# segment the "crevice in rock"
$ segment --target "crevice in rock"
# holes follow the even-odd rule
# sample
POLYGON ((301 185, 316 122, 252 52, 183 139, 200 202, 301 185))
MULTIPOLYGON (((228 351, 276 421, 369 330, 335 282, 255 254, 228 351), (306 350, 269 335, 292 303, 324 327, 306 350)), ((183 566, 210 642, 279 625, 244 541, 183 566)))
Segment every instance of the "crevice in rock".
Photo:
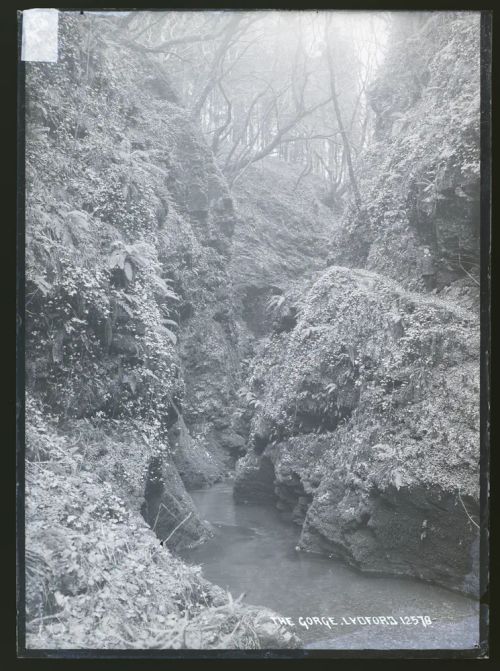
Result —
POLYGON ((161 542, 166 544, 173 549, 180 549, 195 544, 209 535, 209 528, 200 520, 192 502, 174 465, 159 455, 154 455, 149 461, 144 493, 144 498, 140 512, 144 519, 154 532, 161 542))
POLYGON ((265 335, 270 331, 272 319, 268 309, 267 302, 271 296, 280 295, 284 292, 279 287, 265 285, 260 287, 256 286, 248 286, 244 288, 242 299, 243 310, 242 311, 242 318, 251 332, 255 337, 259 338, 265 335))
POLYGON ((247 463, 243 465, 239 465, 240 470, 237 470, 233 493, 235 500, 242 503, 253 502, 270 502, 274 504, 276 500, 275 484, 276 474, 272 460, 266 455, 258 456, 250 454, 244 459, 248 459, 247 463))
POLYGON ((281 511, 289 514, 291 521, 298 526, 302 526, 309 507, 313 500, 313 496, 305 491, 303 484, 298 474, 293 473, 286 480, 276 481, 274 489, 277 498, 276 507, 281 511))

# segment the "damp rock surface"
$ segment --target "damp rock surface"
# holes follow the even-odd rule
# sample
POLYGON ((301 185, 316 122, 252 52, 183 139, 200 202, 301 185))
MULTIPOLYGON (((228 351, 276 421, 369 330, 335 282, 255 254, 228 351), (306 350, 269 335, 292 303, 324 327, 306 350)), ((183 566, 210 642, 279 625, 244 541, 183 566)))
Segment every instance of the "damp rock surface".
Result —
POLYGON ((260 346, 248 379, 248 388, 255 396, 253 416, 250 421, 249 452, 238 465, 235 484, 236 498, 258 500, 264 485, 280 509, 306 508, 300 546, 333 554, 363 569, 413 575, 475 594, 478 588, 477 529, 479 518, 479 334, 474 314, 433 297, 409 293, 394 282, 369 271, 332 266, 305 292, 297 325, 290 333, 275 334, 260 346), (270 463, 274 469, 274 488, 270 487, 270 463))

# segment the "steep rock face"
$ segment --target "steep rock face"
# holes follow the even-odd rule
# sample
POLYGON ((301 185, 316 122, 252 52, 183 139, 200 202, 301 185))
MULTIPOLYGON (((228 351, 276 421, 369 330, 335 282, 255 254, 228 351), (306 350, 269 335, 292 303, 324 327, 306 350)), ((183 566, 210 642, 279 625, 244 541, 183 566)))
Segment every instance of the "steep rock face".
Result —
MULTIPOLYGON (((234 292, 228 268, 232 251, 232 237, 235 228, 239 223, 229 191, 204 142, 188 124, 184 133, 175 128, 175 141, 171 161, 175 167, 172 191, 178 194, 181 218, 190 222, 189 230, 173 226, 168 231, 169 238, 163 252, 164 263, 168 265, 172 286, 182 297, 175 314, 179 324, 179 352, 185 389, 181 409, 182 415, 176 431, 181 440, 175 440, 176 452, 184 445, 184 461, 190 465, 184 472, 191 486, 207 484, 214 481, 226 468, 227 455, 219 449, 232 441, 229 417, 235 396, 239 363, 240 335, 236 321, 234 292), (209 459, 201 458, 208 449, 209 459), (193 452, 198 452, 198 457, 192 460, 193 452), (183 430, 187 427, 190 436, 183 430)), ((181 117, 185 122, 186 114, 181 111, 181 117)))
POLYGON ((247 405, 243 414, 249 427, 250 451, 237 467, 235 495, 238 500, 269 498, 302 527, 300 546, 337 556, 364 570, 416 576, 475 595, 478 589, 479 335, 478 331, 479 179, 479 17, 473 14, 418 15, 413 23, 395 20, 394 45, 369 97, 376 115, 375 142, 364 158, 360 184, 363 200, 361 210, 350 209, 332 236, 327 273, 318 273, 275 300, 287 325, 276 323, 257 350, 242 393, 247 405), (445 300, 422 297, 429 291, 445 300), (428 40, 429 49, 422 51, 420 40, 428 40))
POLYGON ((235 217, 229 192, 198 129, 191 122, 153 61, 144 54, 124 49, 115 30, 119 19, 60 13, 58 63, 26 63, 26 384, 27 560, 31 565, 26 577, 29 647, 61 647, 158 647, 186 645, 180 623, 186 612, 196 613, 208 635, 211 625, 203 615, 203 609, 214 607, 217 626, 203 643, 206 648, 224 644, 240 617, 246 621, 231 641, 237 647, 258 646, 273 639, 276 646, 297 644, 265 626, 262 613, 239 606, 223 614, 228 595, 209 585, 158 544, 158 537, 173 549, 204 540, 212 531, 199 517, 184 485, 197 486, 219 479, 226 468, 224 453, 213 451, 213 434, 223 433, 228 423, 222 408, 230 403, 238 345, 227 266, 235 217), (165 639, 159 643, 150 630, 163 621, 165 639), (40 613, 51 616, 40 627, 40 613), (129 604, 129 613, 124 615, 122 600, 129 604))
POLYGON ((396 279, 409 289, 440 292, 458 280, 466 282, 468 290, 452 292, 465 305, 478 305, 480 168, 479 161, 479 142, 480 66, 479 57, 480 19, 478 13, 425 13, 414 15, 413 25, 404 14, 395 20, 393 43, 379 77, 369 90, 369 99, 375 115, 375 141, 363 159, 360 188, 363 194, 363 205, 360 212, 352 210, 347 216, 331 251, 330 260, 332 264, 367 268, 396 279))
POLYGON ((268 299, 280 295, 299 279, 324 266, 327 253, 327 245, 335 225, 331 209, 324 204, 326 190, 323 181, 313 176, 301 177, 301 169, 275 159, 267 159, 255 167, 249 168, 235 185, 233 190, 240 220, 234 232, 230 272, 234 285, 242 304, 242 315, 251 335, 259 337, 270 331, 273 314, 267 308, 268 299))
POLYGON ((477 552, 479 429, 479 336, 476 316, 463 308, 407 292, 394 282, 368 271, 334 267, 323 273, 296 304, 298 317, 296 328, 264 340, 250 370, 246 392, 250 402, 250 452, 238 465, 234 494, 240 501, 261 498, 264 492, 302 526, 301 546, 310 550, 327 551, 363 569, 417 576, 468 592, 477 591, 477 552))
POLYGON ((300 646, 300 640, 270 619, 277 615, 267 609, 253 607, 231 600, 223 589, 206 581, 198 567, 186 565, 160 544, 152 530, 117 487, 118 478, 112 478, 106 467, 113 464, 112 451, 118 452, 130 477, 140 478, 136 468, 141 456, 133 437, 120 431, 114 436, 104 436, 94 428, 87 444, 90 453, 97 448, 108 451, 108 460, 104 459, 99 467, 75 450, 75 438, 84 431, 85 421, 61 432, 45 414, 30 406, 29 443, 38 458, 27 464, 26 480, 27 484, 26 513, 29 521, 26 532, 26 632, 28 649, 166 649, 191 648, 202 649, 225 648, 291 648, 300 646))
MULTIPOLYGON (((165 80, 145 54, 130 52, 125 60, 115 36, 116 19, 61 15, 60 57, 57 64, 27 64, 27 257, 26 262, 27 328, 27 386, 38 405, 68 423, 85 421, 106 435, 115 435, 118 424, 124 433, 133 434, 131 450, 140 478, 129 491, 134 506, 140 489, 146 496, 143 513, 164 538, 190 511, 191 517, 174 541, 192 542, 207 535, 176 472, 177 463, 187 484, 197 486, 218 480, 226 469, 224 453, 213 450, 214 422, 224 423, 224 409, 230 402, 237 356, 237 339, 232 312, 231 284, 226 270, 236 218, 227 187, 198 129, 193 126, 165 80)), ((125 455, 111 453, 106 456, 106 478, 126 492, 116 474, 125 455)), ((86 454, 99 469, 103 457, 98 450, 86 454)))

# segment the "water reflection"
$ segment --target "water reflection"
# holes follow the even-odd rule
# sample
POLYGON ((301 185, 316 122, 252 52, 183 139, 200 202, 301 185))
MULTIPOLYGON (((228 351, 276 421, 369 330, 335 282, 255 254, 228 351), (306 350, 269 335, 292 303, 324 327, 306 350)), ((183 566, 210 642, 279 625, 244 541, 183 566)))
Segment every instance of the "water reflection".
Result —
POLYGON ((418 581, 402 578, 376 577, 356 571, 333 559, 296 551, 299 529, 287 522, 277 510, 265 506, 235 504, 232 495, 232 484, 227 482, 191 494, 202 516, 214 525, 215 537, 207 543, 184 553, 184 558, 193 563, 202 565, 204 574, 209 580, 229 590, 236 599, 243 592, 247 603, 266 606, 293 620, 296 631, 307 647, 336 648, 450 648, 459 649, 475 647, 478 640, 478 607, 475 601, 441 588, 418 581), (342 624, 342 617, 369 617, 392 616, 398 625, 387 626, 378 624, 342 624), (339 622, 339 626, 312 625, 307 629, 298 625, 301 617, 333 617, 339 622), (421 624, 404 624, 398 619, 405 616, 430 616, 433 625, 425 627, 421 624))

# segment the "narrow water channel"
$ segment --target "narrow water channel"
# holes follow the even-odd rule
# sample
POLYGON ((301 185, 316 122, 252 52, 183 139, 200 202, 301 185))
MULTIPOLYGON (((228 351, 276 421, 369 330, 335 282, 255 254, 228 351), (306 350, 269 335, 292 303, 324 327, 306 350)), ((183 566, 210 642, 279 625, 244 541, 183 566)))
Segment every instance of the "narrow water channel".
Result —
POLYGON ((213 525, 215 533, 214 539, 182 554, 185 560, 202 566, 205 578, 227 589, 236 598, 245 593, 244 602, 270 608, 295 623, 288 628, 300 636, 306 648, 339 649, 470 649, 479 643, 479 610, 477 602, 442 588, 416 580, 370 576, 357 571, 336 560, 295 550, 300 529, 285 520, 278 511, 270 507, 251 504, 235 504, 232 494, 232 482, 224 482, 207 489, 190 492, 202 517, 213 525), (373 623, 371 618, 393 618, 384 623, 373 623), (307 618, 325 618, 321 623, 309 624, 307 618))

